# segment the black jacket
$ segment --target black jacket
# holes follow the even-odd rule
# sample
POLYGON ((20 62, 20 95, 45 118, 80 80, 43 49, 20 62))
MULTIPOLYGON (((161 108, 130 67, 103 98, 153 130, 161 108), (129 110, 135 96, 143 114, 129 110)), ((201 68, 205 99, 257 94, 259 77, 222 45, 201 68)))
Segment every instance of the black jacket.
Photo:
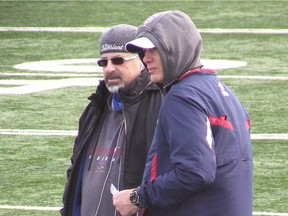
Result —
MULTIPOLYGON (((153 137, 159 110, 162 99, 162 95, 158 88, 154 84, 150 83, 150 79, 148 74, 145 70, 140 75, 135 81, 133 85, 129 88, 119 89, 120 100, 123 104, 124 115, 126 126, 125 160, 124 171, 124 182, 125 188, 133 188, 138 186, 141 182, 147 154, 151 144, 153 137)), ((101 120, 107 106, 107 99, 111 94, 106 87, 104 81, 100 81, 96 91, 89 98, 90 102, 81 116, 79 122, 78 134, 75 140, 72 157, 71 158, 71 165, 67 171, 67 180, 63 197, 63 202, 64 206, 60 213, 63 215, 68 216, 72 215, 73 202, 79 170, 82 158, 84 146, 87 144, 95 127, 101 128, 101 120)))

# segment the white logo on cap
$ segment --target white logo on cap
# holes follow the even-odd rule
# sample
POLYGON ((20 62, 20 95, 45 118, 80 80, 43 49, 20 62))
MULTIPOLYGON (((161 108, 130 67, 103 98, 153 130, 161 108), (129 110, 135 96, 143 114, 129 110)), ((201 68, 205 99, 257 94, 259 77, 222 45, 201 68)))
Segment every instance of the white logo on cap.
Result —
POLYGON ((102 45, 101 51, 102 50, 114 50, 115 49, 120 50, 118 49, 122 50, 123 46, 123 45, 109 44, 106 44, 102 45))

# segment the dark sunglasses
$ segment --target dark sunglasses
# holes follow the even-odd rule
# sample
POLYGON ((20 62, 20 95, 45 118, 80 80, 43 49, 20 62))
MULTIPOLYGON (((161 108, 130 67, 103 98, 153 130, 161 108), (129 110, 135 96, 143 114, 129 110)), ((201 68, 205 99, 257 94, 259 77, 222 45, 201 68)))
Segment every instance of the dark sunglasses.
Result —
POLYGON ((138 56, 132 56, 128 57, 116 57, 109 59, 99 59, 97 62, 97 63, 100 67, 104 67, 107 66, 109 60, 111 60, 111 62, 115 65, 120 65, 124 63, 124 61, 127 61, 132 60, 138 58, 138 56))

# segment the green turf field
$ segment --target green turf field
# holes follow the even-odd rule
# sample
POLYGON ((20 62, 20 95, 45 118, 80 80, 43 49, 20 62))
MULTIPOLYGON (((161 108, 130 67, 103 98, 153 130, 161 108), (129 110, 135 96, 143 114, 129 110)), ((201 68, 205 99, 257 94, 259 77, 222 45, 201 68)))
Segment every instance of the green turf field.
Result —
MULTIPOLYGON (((288 29, 288 1, 233 1, 0 1, 0 27, 50 27, 107 27, 121 23, 126 23, 138 26, 150 15, 161 10, 179 9, 189 14, 199 29, 221 28, 226 29, 288 29)), ((220 34, 202 33, 204 44, 202 59, 220 59, 246 61, 248 66, 231 69, 217 70, 220 76, 228 75, 274 77, 287 77, 283 80, 265 79, 241 79, 223 78, 224 82, 234 91, 248 111, 251 117, 251 134, 287 134, 288 92, 287 82, 288 72, 288 34, 220 34)), ((60 207, 69 159, 73 145, 73 136, 29 136, 0 134, 0 206, 21 206, 60 207)), ((50 81, 68 78, 64 75, 60 77, 38 76, 39 71, 15 70, 13 66, 20 63, 45 60, 98 58, 98 33, 24 32, 0 31, 0 89, 13 88, 16 84, 2 85, 2 80, 35 80, 46 80, 50 81)), ((79 116, 88 102, 87 98, 96 86, 96 82, 94 86, 70 87, 19 95, 0 95, 0 131, 5 129, 24 130, 77 130, 79 116)), ((253 140, 254 170, 254 212, 265 212, 288 213, 288 162, 287 158, 288 148, 288 140, 270 140, 253 140)), ((0 216, 37 215, 46 216, 59 215, 58 211, 0 209, 0 216)))

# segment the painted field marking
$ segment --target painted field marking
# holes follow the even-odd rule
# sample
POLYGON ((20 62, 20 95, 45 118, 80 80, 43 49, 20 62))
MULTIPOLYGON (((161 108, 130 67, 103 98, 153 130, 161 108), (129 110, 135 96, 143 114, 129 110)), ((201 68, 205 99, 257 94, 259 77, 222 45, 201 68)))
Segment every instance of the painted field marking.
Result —
MULTIPOLYGON (((27 62, 19 64, 13 66, 13 68, 20 70, 25 70, 34 71, 35 73, 40 72, 46 71, 44 72, 61 72, 65 75, 67 71, 69 74, 78 73, 90 74, 93 73, 102 74, 102 68, 98 66, 96 62, 97 62, 98 58, 92 58, 90 59, 70 59, 39 61, 31 62, 27 62)), ((205 68, 210 68, 215 70, 220 69, 225 69, 243 67, 247 66, 247 62, 231 60, 217 59, 209 60, 211 59, 200 59, 205 68)), ((12 74, 14 73, 9 73, 12 74)))
MULTIPOLYGON (((0 209, 20 210, 44 211, 60 211, 61 207, 49 207, 31 206, 16 206, 4 205, 0 205, 0 209)), ((253 215, 264 216, 288 216, 288 213, 283 213, 265 212, 253 212, 253 215)))
POLYGON ((0 88, 0 95, 19 95, 33 93, 42 91, 47 90, 57 89, 66 87, 77 86, 97 86, 100 80, 100 78, 68 78, 70 79, 50 80, 23 80, 25 81, 19 80, 0 80, 0 85, 16 85, 21 83, 24 85, 13 87, 3 88, 0 88))
POLYGON ((288 134, 251 134, 251 139, 254 140, 288 140, 288 134))
POLYGON ((66 73, 64 72, 73 73, 98 73, 102 74, 102 68, 97 65, 98 58, 91 58, 87 59, 68 59, 50 60, 46 60, 21 63, 21 64, 14 65, 13 68, 21 70, 37 71, 55 72, 59 72, 66 73))
MULTIPOLYGON (((0 129, 0 134, 3 135, 15 135, 34 136, 77 136, 78 131, 76 130, 28 130, 6 129, 0 129)), ((254 140, 288 140, 288 134, 251 134, 251 139, 254 140)))
POLYGON ((231 75, 218 75, 219 78, 224 79, 246 79, 267 80, 288 80, 288 77, 284 76, 247 76, 231 75))
MULTIPOLYGON (((27 62, 15 65, 14 68, 20 70, 27 70, 35 72, 35 76, 39 72, 47 72, 46 76, 48 77, 49 75, 54 76, 59 72, 65 76, 66 74, 71 77, 75 74, 78 78, 68 78, 55 80, 13 80, 9 79, 9 80, 0 79, 0 95, 19 95, 33 93, 48 90, 74 86, 98 86, 99 80, 103 77, 102 72, 102 68, 96 64, 98 58, 92 59, 73 59, 53 60, 43 61, 27 62), (100 78, 80 78, 82 74, 84 77, 94 75, 100 78)), ((225 69, 230 68, 243 67, 247 65, 247 63, 242 61, 222 60, 213 60, 203 59, 202 61, 204 65, 208 68, 217 69, 225 69)), ((15 76, 15 73, 0 73, 0 75, 11 76, 15 76)), ((28 76, 25 72, 21 76, 28 76)), ((29 77, 31 74, 29 72, 29 77)))
POLYGON ((253 212, 253 215, 257 216, 255 215, 264 216, 288 216, 288 213, 281 213, 267 212, 253 212))
POLYGON ((0 134, 3 135, 16 135, 33 136, 76 136, 78 132, 77 130, 24 130, 4 129, 0 129, 0 134))
POLYGON ((46 211, 58 211, 62 208, 58 207, 48 207, 32 206, 18 206, 4 205, 0 205, 0 209, 4 209, 19 210, 29 210, 46 211))
MULTIPOLYGON (((61 32, 82 33, 100 33, 110 28, 108 27, 0 27, 0 32, 61 32)), ((239 29, 230 29, 212 28, 208 28, 206 29, 198 29, 200 33, 219 34, 288 34, 288 29, 245 29, 247 28, 239 29)))

